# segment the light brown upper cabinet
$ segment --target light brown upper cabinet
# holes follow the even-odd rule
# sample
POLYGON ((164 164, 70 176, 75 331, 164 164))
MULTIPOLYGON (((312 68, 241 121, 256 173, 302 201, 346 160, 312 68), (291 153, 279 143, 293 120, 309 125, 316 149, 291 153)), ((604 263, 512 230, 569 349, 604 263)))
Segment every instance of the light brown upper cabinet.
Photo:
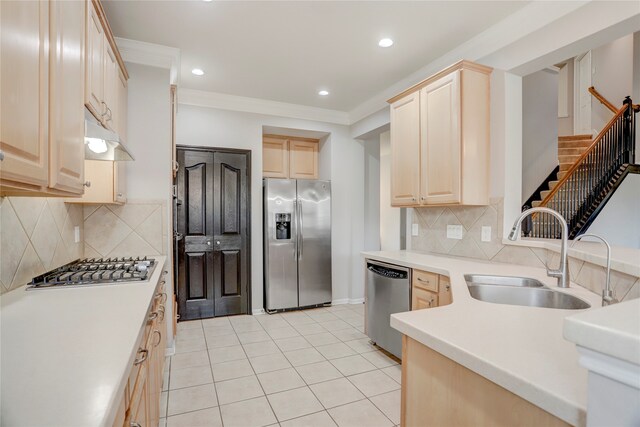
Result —
POLYGON ((485 205, 489 203, 489 84, 491 68, 467 61, 460 61, 389 100, 391 111, 391 206, 460 205, 485 205))
POLYGON ((0 2, 0 45, 1 81, 0 162, 0 193, 6 195, 61 195, 82 194, 84 173, 84 78, 84 44, 85 2, 74 2, 25 1, 21 2, 0 2))
POLYGON ((123 126, 121 120, 122 114, 120 110, 122 106, 121 98, 126 97, 126 82, 128 78, 128 74, 116 45, 105 15, 100 2, 96 0, 87 0, 86 28, 85 83, 86 87, 84 101, 87 108, 102 125, 118 133, 122 138, 123 126), (124 93, 121 86, 124 82, 124 93))
POLYGON ((276 178, 288 178, 289 172, 289 161, 288 140, 284 138, 265 137, 263 139, 263 177, 276 178))
POLYGON ((302 140, 291 139, 289 142, 289 178, 296 179, 318 179, 318 141, 302 140))
POLYGON ((263 177, 275 178, 308 179, 318 179, 318 159, 319 141, 315 139, 286 137, 287 136, 265 135, 263 138, 263 177))
POLYGON ((87 186, 82 197, 66 199, 65 202, 72 203, 113 204, 124 204, 126 201, 126 162, 116 161, 90 160, 85 160, 85 178, 87 186))
POLYGON ((396 142, 391 144, 391 202, 393 206, 413 206, 419 204, 418 200, 420 189, 420 176, 419 172, 420 166, 420 117, 419 92, 415 92, 391 104, 391 141, 396 142))

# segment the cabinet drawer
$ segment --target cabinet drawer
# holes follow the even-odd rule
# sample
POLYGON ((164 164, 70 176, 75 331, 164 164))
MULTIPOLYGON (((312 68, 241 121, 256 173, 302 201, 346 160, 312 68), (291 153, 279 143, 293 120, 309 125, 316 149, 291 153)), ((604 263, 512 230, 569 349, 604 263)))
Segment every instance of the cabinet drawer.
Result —
POLYGON ((437 274, 414 269, 412 283, 413 287, 417 287, 434 292, 438 292, 438 276, 437 274))
POLYGON ((422 288, 418 287, 413 287, 412 292, 412 299, 411 310, 418 310, 428 308, 432 308, 438 306, 438 296, 436 293, 428 291, 422 288))

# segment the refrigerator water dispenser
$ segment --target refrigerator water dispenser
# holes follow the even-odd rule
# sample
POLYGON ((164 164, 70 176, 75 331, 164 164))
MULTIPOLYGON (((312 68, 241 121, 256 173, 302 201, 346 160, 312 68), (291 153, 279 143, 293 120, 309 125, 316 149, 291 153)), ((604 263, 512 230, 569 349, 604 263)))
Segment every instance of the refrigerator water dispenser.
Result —
POLYGON ((291 213, 275 213, 276 229, 276 240, 287 240, 291 239, 291 213))

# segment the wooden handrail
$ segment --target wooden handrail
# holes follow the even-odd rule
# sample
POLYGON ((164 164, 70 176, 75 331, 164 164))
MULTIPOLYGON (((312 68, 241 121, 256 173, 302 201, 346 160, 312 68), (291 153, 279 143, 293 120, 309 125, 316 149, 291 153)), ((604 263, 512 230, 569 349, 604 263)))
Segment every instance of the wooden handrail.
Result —
POLYGON ((618 118, 626 112, 627 108, 632 108, 632 104, 625 104, 618 110, 614 116, 601 131, 585 151, 574 163, 559 181, 541 203, 540 206, 545 206, 561 188, 563 185, 571 176, 589 154, 595 149, 597 145, 615 123, 618 118))
POLYGON ((597 91, 594 87, 595 86, 592 86, 588 88, 589 93, 592 95, 599 101, 615 114, 617 111, 616 107, 597 91))

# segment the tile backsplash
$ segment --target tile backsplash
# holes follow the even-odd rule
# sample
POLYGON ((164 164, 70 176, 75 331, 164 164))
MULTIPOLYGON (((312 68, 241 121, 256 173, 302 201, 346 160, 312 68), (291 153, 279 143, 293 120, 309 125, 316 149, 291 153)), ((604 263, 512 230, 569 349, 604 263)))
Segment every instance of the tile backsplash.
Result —
POLYGON ((84 221, 81 205, 65 203, 63 198, 23 197, 0 197, 0 294, 26 284, 35 276, 84 256, 84 245, 82 241, 84 221), (80 242, 75 244, 74 227, 80 228, 80 242))
POLYGON ((159 201, 130 201, 123 205, 85 205, 83 214, 85 234, 84 243, 85 257, 139 256, 144 255, 149 256, 166 254, 167 234, 166 203, 159 201))
MULTIPOLYGON (((544 249, 502 244, 502 214, 503 210, 502 199, 492 199, 489 206, 460 206, 413 208, 412 222, 419 225, 419 235, 411 237, 411 249, 415 250, 447 255, 544 268, 548 260, 553 267, 559 265, 559 255, 555 252, 544 249), (446 238, 447 225, 462 225, 463 235, 462 240, 446 238), (481 235, 483 226, 491 226, 491 242, 482 242, 481 235)), ((596 293, 601 294, 601 288, 605 275, 605 268, 600 266, 569 257, 569 264, 572 281, 596 293)), ((640 297, 640 278, 612 271, 611 280, 616 297, 620 300, 640 297)))

